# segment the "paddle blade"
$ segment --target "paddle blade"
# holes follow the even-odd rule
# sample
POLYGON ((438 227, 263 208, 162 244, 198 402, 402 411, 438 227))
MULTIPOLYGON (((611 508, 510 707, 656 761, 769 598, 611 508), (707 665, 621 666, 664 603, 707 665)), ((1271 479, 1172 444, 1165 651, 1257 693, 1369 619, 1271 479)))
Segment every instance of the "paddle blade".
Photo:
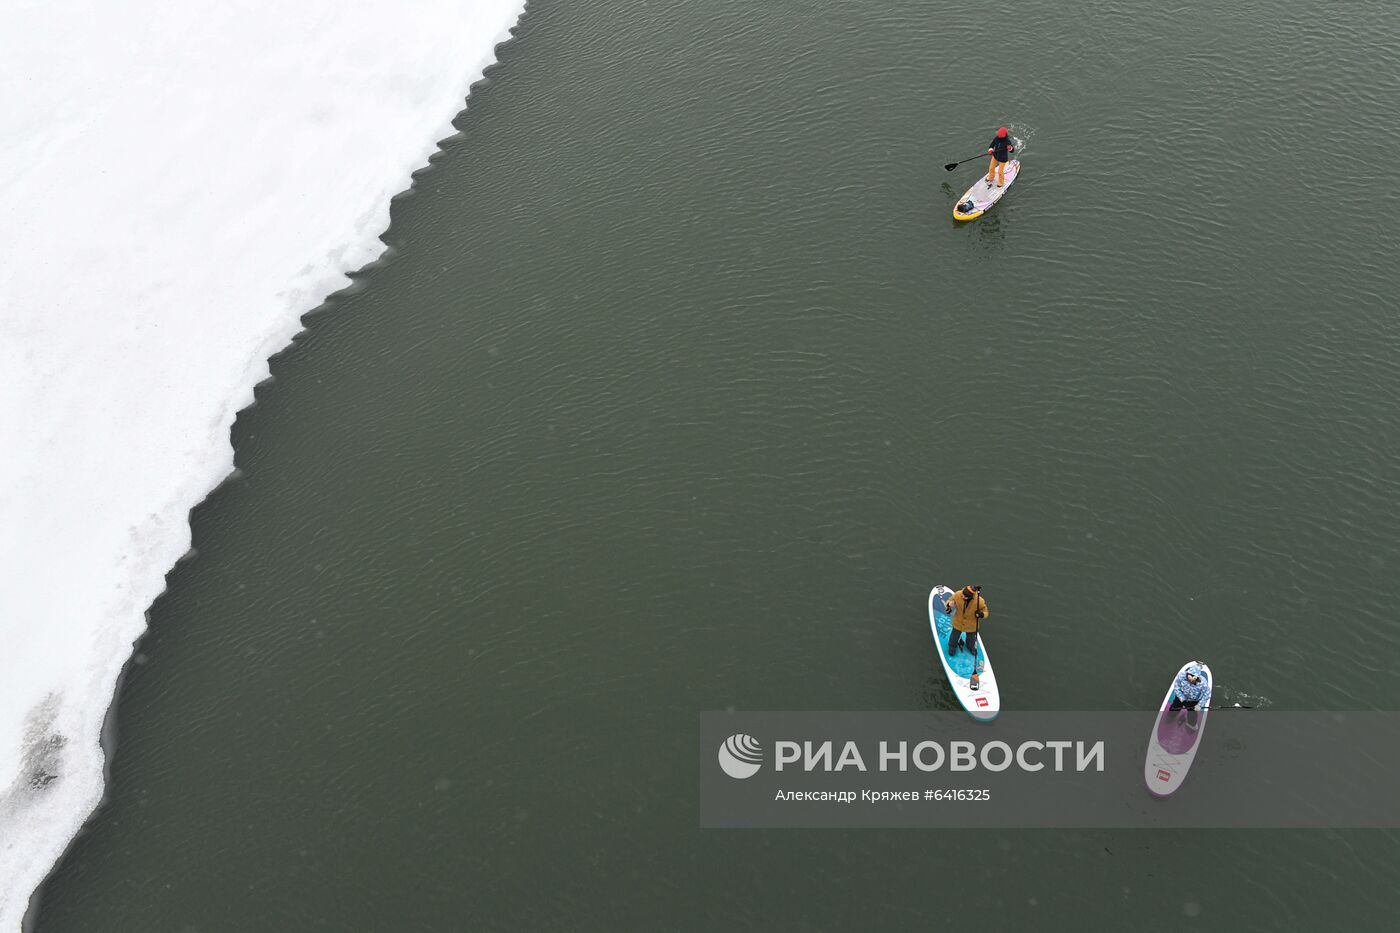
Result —
POLYGON ((959 163, 949 163, 944 165, 944 169, 947 171, 951 171, 958 167, 959 163))

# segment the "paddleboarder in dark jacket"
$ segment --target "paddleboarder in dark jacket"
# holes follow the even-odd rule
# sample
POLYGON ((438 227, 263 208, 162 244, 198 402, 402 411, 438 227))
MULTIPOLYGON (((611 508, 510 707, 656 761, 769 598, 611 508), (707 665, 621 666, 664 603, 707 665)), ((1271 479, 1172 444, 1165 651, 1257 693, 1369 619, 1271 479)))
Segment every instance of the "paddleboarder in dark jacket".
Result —
POLYGON ((1004 126, 999 128, 988 150, 991 158, 987 180, 988 185, 992 184, 995 176, 996 187, 1002 187, 1004 182, 1004 168, 1015 148, 1006 126, 1004 126))

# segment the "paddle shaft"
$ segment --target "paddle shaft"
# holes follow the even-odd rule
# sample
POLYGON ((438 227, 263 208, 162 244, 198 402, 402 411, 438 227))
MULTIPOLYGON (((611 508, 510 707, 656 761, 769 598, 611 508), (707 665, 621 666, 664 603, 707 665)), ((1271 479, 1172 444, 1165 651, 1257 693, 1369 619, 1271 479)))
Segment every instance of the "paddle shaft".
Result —
POLYGON ((972 157, 953 163, 948 163, 944 165, 945 171, 950 171, 967 162, 983 158, 989 158, 988 154, 985 153, 978 156, 972 157))
POLYGON ((977 689, 980 682, 978 667, 978 653, 980 646, 980 621, 977 615, 981 601, 980 590, 974 590, 974 614, 973 667, 970 682, 972 688, 977 689))
POLYGON ((980 675, 978 669, 978 654, 980 638, 978 633, 979 627, 975 622, 974 632, 973 655, 973 668, 970 679, 970 684, 973 689, 978 689, 980 682, 980 675))

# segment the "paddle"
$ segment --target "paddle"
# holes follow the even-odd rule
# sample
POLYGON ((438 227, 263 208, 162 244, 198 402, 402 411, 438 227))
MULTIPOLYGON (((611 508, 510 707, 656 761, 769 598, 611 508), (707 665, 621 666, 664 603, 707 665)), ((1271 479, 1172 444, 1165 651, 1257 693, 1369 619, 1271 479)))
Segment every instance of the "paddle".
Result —
POLYGON ((1251 704, 1232 703, 1223 706, 1205 705, 1198 705, 1195 709, 1201 712, 1210 711, 1251 710, 1266 708, 1257 704, 1251 704))
POLYGON ((981 155, 962 160, 958 162, 950 163, 944 165, 944 169, 947 171, 952 171, 960 165, 973 160, 988 158, 988 154, 984 153, 981 155))
POLYGON ((976 691, 980 686, 980 678, 978 668, 978 651, 980 647, 979 633, 980 629, 980 621, 978 617, 978 606, 981 602, 980 591, 980 586, 975 586, 974 591, 974 614, 973 665, 972 674, 970 678, 970 689, 976 691))

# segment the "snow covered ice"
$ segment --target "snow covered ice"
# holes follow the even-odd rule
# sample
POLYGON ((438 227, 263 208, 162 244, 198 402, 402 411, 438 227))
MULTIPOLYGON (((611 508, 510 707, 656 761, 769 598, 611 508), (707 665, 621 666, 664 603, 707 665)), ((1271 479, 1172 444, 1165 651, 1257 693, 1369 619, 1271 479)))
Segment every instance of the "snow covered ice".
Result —
POLYGON ((170 567, 189 547, 188 511, 232 469, 231 422, 269 371, 265 362, 299 330, 299 317, 382 252, 390 201, 447 135, 468 91, 522 12, 523 0, 410 0, 390 5, 324 0, 280 2, 18 0, 8 5, 0 40, 0 420, 0 899, 0 933, 18 931, 30 896, 101 798, 103 771, 100 731, 120 671, 170 567))

